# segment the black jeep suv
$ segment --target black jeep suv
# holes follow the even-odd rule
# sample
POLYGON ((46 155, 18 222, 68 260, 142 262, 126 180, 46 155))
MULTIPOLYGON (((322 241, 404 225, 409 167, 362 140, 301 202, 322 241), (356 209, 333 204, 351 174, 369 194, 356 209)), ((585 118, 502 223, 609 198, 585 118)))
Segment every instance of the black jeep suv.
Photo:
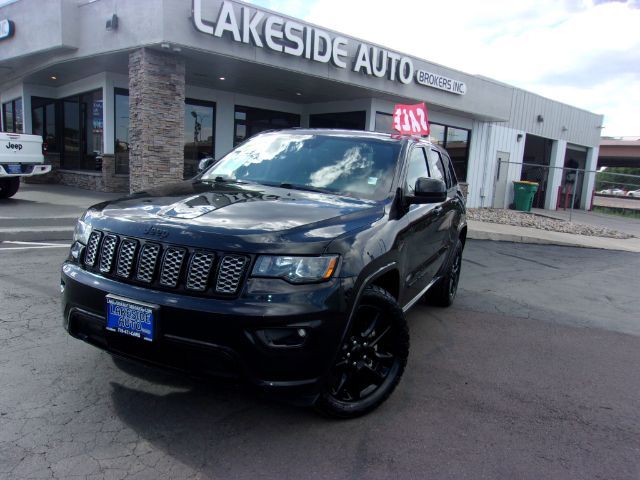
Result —
POLYGON ((404 313, 424 296, 436 305, 450 306, 456 294, 466 233, 465 206, 447 152, 423 139, 356 131, 296 129, 262 133, 248 140, 194 179, 91 206, 78 222, 68 260, 63 264, 61 283, 64 325, 70 334, 117 355, 190 372, 246 379, 268 390, 282 392, 334 416, 350 417, 366 413, 381 404, 397 386, 407 362, 410 337, 404 313))

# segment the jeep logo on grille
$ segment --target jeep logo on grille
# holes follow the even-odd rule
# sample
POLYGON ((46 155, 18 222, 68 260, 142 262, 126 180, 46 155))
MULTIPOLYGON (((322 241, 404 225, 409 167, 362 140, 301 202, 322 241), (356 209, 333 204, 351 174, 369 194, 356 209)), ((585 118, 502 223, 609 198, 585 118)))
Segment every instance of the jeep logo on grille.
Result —
POLYGON ((22 150, 23 146, 24 145, 17 143, 13 143, 9 142, 6 144, 6 148, 8 149, 19 150, 17 151, 22 150))
POLYGON ((161 239, 164 239, 169 236, 169 231, 164 229, 159 228, 154 226, 150 226, 143 232, 147 235, 155 236, 161 239))

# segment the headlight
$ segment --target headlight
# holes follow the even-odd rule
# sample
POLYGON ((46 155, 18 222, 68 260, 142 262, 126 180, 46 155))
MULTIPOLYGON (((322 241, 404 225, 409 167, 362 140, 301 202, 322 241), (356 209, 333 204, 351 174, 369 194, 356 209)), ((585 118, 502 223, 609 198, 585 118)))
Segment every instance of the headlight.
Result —
POLYGON ((91 226, 83 221, 81 217, 78 221, 75 228, 73 236, 73 241, 82 243, 83 245, 87 245, 91 230, 91 226))
POLYGON ((328 280, 334 273, 337 265, 338 255, 311 257, 289 256, 260 256, 257 260, 252 272, 253 277, 281 278, 292 283, 307 283, 328 280))

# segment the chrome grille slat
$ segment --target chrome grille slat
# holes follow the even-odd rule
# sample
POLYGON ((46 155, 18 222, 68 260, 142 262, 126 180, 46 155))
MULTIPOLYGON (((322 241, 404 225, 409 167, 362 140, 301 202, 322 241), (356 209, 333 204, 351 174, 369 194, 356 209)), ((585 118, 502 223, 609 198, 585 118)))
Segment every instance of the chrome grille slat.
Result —
POLYGON ((216 283, 216 292, 223 294, 233 294, 237 292, 241 280, 247 263, 247 257, 234 255, 225 255, 222 260, 218 272, 216 283))
POLYGON ((165 251, 163 259, 159 283, 164 286, 173 287, 177 286, 184 259, 186 254, 186 250, 182 248, 170 247, 165 251))
POLYGON ((147 243, 143 245, 140 254, 136 276, 137 280, 150 284, 153 279, 154 274, 160 250, 160 245, 152 243, 147 243))
POLYGON ((215 254, 211 252, 204 252, 198 251, 193 254, 189 266, 186 285, 186 289, 197 291, 204 291, 207 287, 208 281, 215 257, 215 254))
POLYGON ((98 249, 100 241, 102 237, 102 232, 98 231, 93 231, 90 235, 88 240, 86 249, 85 253, 84 262, 87 266, 94 266, 98 255, 98 249))
POLYGON ((116 274, 121 277, 128 278, 130 277, 134 263, 138 243, 136 240, 128 239, 123 239, 120 245, 116 270, 116 274))
POLYGON ((112 268, 114 256, 116 249, 118 238, 114 235, 109 234, 105 236, 102 242, 102 246, 100 252, 99 270, 103 273, 110 273, 112 268))

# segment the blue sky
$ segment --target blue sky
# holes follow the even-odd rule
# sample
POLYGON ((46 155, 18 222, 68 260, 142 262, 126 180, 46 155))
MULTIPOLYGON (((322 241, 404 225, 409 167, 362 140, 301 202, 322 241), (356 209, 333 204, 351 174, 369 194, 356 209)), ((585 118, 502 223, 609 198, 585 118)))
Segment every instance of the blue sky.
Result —
POLYGON ((376 0, 248 0, 255 4, 406 53, 470 73, 487 76, 581 108, 605 115, 603 136, 640 136, 640 121, 637 114, 640 109, 640 1, 566 0, 451 0, 446 2, 426 0, 404 0, 395 3, 376 0))

